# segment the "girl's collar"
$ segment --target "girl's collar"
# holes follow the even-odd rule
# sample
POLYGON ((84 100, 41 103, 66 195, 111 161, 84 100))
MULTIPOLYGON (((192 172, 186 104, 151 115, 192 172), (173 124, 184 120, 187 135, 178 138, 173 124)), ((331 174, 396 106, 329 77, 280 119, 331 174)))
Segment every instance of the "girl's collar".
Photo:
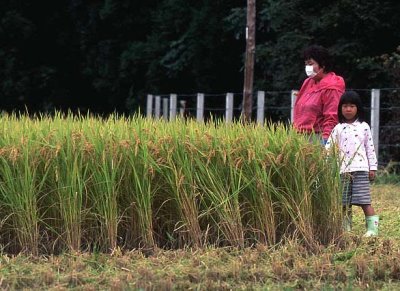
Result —
POLYGON ((360 122, 358 118, 356 119, 352 122, 348 123, 349 122, 345 122, 345 124, 350 124, 348 125, 355 124, 359 124, 360 122))

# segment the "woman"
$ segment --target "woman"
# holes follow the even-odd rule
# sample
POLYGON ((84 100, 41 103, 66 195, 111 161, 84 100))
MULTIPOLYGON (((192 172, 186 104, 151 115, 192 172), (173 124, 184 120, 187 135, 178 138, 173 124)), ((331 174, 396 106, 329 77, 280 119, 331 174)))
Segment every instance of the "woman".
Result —
POLYGON ((321 46, 314 45, 305 49, 303 54, 305 62, 305 70, 308 77, 304 82, 297 96, 294 108, 294 126, 298 132, 309 134, 316 134, 320 136, 325 144, 333 128, 338 122, 337 110, 340 97, 345 92, 345 83, 343 78, 332 72, 332 65, 331 58, 327 49, 321 46))

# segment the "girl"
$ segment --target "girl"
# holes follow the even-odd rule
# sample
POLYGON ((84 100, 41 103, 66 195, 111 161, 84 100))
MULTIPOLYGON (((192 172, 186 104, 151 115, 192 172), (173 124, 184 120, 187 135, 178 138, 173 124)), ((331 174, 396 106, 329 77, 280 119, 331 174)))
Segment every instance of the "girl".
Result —
POLYGON ((335 145, 338 148, 341 162, 340 167, 341 180, 343 185, 343 196, 342 201, 345 212, 344 227, 347 232, 351 230, 352 219, 351 206, 356 205, 361 207, 365 216, 367 232, 363 235, 367 237, 378 235, 379 216, 375 214, 374 208, 371 205, 371 199, 369 181, 374 179, 377 168, 377 160, 372 138, 370 127, 364 120, 364 113, 362 103, 358 94, 353 91, 347 91, 341 97, 338 107, 338 116, 339 122, 332 131, 327 142, 326 147, 328 149, 335 145))

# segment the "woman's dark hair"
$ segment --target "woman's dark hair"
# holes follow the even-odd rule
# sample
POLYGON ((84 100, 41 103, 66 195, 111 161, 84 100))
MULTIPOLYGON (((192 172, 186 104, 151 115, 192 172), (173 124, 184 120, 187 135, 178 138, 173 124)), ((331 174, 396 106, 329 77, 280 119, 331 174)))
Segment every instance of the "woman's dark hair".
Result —
POLYGON ((339 123, 343 123, 347 121, 346 120, 342 113, 342 105, 345 104, 352 104, 356 105, 357 109, 356 119, 357 117, 360 122, 364 122, 364 110, 361 99, 358 93, 354 91, 346 91, 341 97, 339 102, 338 109, 338 115, 339 123))
POLYGON ((306 61, 312 58, 313 59, 318 63, 320 67, 324 69, 325 72, 331 72, 332 70, 333 63, 332 62, 332 58, 328 50, 325 48, 321 46, 317 45, 312 45, 308 47, 303 51, 303 59, 306 61))

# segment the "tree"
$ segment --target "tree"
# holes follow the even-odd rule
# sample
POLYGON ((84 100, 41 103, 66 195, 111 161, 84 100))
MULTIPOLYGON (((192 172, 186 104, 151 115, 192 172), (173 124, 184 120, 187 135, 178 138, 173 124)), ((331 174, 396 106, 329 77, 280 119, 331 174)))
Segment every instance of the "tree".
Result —
MULTIPOLYGON (((142 105, 146 94, 193 93, 200 92, 209 93, 242 92, 245 43, 246 8, 244 1, 180 0, 143 1, 115 0, 84 0, 40 1, 5 0, 0 2, 0 108, 8 110, 23 110, 25 106, 34 111, 46 111, 55 108, 88 110, 101 113, 135 111, 142 105)), ((334 55, 336 62, 336 71, 344 77, 349 88, 391 87, 394 82, 392 71, 382 64, 381 55, 392 56, 399 44, 400 30, 393 29, 400 25, 400 2, 392 0, 350 0, 329 1, 291 0, 258 0, 257 5, 257 17, 256 26, 257 40, 254 69, 254 90, 288 90, 299 87, 305 76, 301 54, 303 48, 312 43, 318 43, 329 48, 334 55)), ((223 106, 225 98, 212 98, 210 105, 223 106)))
POLYGON ((376 61, 375 57, 385 53, 393 52, 398 45, 400 34, 398 30, 391 28, 400 25, 400 20, 396 16, 400 11, 400 5, 397 1, 389 0, 321 1, 263 0, 261 4, 259 29, 262 29, 265 39, 258 40, 257 52, 258 76, 263 75, 265 80, 259 80, 258 85, 267 88, 278 90, 298 88, 304 78, 301 50, 309 44, 317 43, 328 47, 334 55, 336 62, 336 71, 344 76, 348 87, 357 88, 368 88, 387 85, 388 79, 380 63, 376 61))

